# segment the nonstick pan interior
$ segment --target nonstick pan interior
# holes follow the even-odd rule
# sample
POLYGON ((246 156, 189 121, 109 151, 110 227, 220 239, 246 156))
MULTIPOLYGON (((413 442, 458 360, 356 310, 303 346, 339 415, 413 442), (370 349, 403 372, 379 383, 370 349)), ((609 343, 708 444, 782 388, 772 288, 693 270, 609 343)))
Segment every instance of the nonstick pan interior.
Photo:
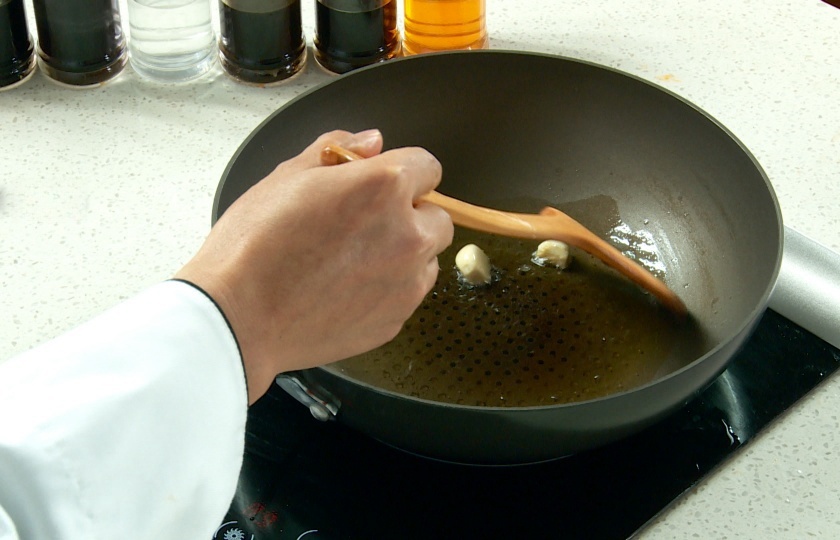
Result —
POLYGON ((617 71, 579 61, 537 54, 494 51, 420 55, 349 73, 290 102, 265 121, 240 148, 226 170, 216 195, 212 218, 216 219, 237 197, 271 171, 278 162, 296 154, 322 133, 334 129, 357 131, 375 127, 383 132, 387 148, 411 145, 427 147, 443 164, 442 192, 477 204, 513 211, 536 212, 547 205, 559 207, 627 252, 634 251, 620 242, 639 238, 654 251, 649 261, 686 303, 702 340, 676 345, 677 369, 635 389, 565 405, 501 409, 443 406, 355 381, 335 367, 310 371, 303 377, 325 387, 343 403, 340 416, 351 425, 389 443, 420 454, 466 462, 505 463, 533 461, 576 452, 636 431, 688 400, 721 372, 747 336, 765 307, 781 262, 782 218, 770 184, 754 158, 728 130, 694 106, 667 91, 617 71))

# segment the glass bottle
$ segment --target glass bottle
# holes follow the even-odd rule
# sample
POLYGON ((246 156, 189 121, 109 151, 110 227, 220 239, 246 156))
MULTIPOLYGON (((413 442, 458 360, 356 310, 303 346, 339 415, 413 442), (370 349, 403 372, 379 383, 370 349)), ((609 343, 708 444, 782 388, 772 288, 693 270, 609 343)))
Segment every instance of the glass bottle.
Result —
POLYGON ((397 0, 316 0, 316 34, 314 39, 316 60, 327 70, 338 73, 344 73, 354 69, 393 58, 400 53, 399 33, 397 27, 397 0))
POLYGON ((301 0, 220 0, 220 60, 225 71, 238 81, 261 85, 280 82, 299 72, 305 63, 306 49, 301 20, 301 0))
POLYGON ((35 65, 34 48, 28 30, 23 0, 0 0, 0 89, 10 87, 24 80, 33 72, 35 65))
POLYGON ((118 0, 33 0, 33 4, 38 36, 37 54, 42 71, 55 80, 66 84, 79 86, 94 85, 109 80, 121 72, 127 61, 125 38, 122 30, 118 0))
POLYGON ((404 9, 404 33, 403 47, 406 55, 438 51, 480 49, 487 48, 489 44, 486 26, 486 17, 485 0, 405 0, 404 9))
POLYGON ((196 78, 208 72, 215 62, 217 49, 211 17, 210 0, 127 0, 130 37, 128 44, 131 64, 136 72, 146 78, 163 82, 181 82, 196 78))

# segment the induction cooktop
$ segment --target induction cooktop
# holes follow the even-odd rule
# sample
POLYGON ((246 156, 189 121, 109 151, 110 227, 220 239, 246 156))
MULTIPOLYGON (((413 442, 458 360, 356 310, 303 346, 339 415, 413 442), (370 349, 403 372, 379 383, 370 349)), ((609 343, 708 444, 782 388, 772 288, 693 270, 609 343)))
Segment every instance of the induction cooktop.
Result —
MULTIPOLYGON (((625 539, 633 535, 758 434, 766 426, 840 367, 840 349, 772 309, 767 309, 750 339, 718 379, 685 407, 663 421, 631 437, 602 448, 547 463, 512 467, 475 467, 442 463, 404 453, 336 423, 313 420, 308 410, 276 386, 251 408, 248 416, 244 462, 232 507, 212 538, 226 540, 337 540, 551 538, 625 539)), ((784 301, 770 302, 798 320, 801 311, 819 318, 810 328, 831 328, 837 309, 822 315, 813 306, 823 300, 806 301, 808 309, 796 310, 807 295, 798 294, 791 302, 788 287, 801 285, 783 264, 782 290, 773 294, 784 301)), ((816 256, 802 256, 812 263, 816 256)), ((820 298, 827 298, 823 287, 820 298)))

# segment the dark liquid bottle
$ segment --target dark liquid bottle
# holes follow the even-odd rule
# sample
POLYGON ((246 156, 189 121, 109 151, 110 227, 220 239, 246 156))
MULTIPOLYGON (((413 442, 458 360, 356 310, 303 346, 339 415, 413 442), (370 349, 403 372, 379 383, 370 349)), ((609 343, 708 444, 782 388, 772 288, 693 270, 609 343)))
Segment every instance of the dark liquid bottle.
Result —
POLYGON ((42 70, 53 79, 70 85, 93 85, 113 78, 124 68, 127 58, 124 35, 122 30, 118 4, 118 0, 33 0, 33 4, 39 41, 38 54, 42 70))
POLYGON ((299 72, 305 63, 306 51, 301 21, 301 0, 221 0, 220 5, 220 57, 222 66, 234 78, 247 83, 268 84, 284 80, 299 72))
POLYGON ((390 59, 396 56, 400 50, 400 43, 397 25, 396 0, 316 0, 316 16, 315 57, 322 66, 331 71, 338 73, 344 73, 354 69, 390 59))
POLYGON ((24 9, 23 0, 0 0, 0 88, 7 87, 25 79, 33 71, 35 64, 34 48, 30 39, 24 9))

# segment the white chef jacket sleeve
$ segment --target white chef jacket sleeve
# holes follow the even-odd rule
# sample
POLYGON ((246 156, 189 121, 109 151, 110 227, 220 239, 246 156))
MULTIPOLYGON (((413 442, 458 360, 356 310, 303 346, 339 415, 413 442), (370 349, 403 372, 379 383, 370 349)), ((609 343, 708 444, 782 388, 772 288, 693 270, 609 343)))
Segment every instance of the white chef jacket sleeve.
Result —
POLYGON ((63 336, 0 364, 0 538, 28 540, 97 539, 210 539, 232 501, 243 456, 248 393, 237 343, 223 315, 208 297, 188 283, 168 281, 154 286, 63 336))

